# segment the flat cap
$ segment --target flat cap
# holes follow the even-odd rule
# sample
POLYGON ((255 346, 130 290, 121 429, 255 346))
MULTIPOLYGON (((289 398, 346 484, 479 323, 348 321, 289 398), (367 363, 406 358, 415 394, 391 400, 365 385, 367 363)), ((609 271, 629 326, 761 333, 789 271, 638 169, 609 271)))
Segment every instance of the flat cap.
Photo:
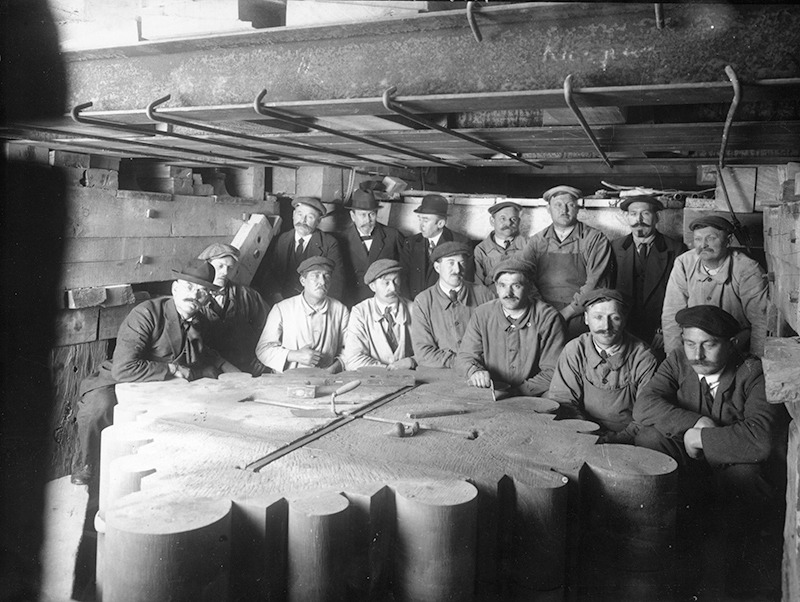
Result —
POLYGON ((365 274, 364 279, 365 284, 369 284, 375 280, 385 275, 401 271, 403 269, 399 261, 391 259, 379 259, 370 265, 365 274))
POLYGON ((509 258, 504 260, 497 264, 493 271, 492 280, 496 281, 500 274, 512 272, 522 273, 529 277, 534 276, 534 265, 530 262, 515 256, 509 258))
POLYGON ((173 269, 172 271, 177 279, 186 281, 201 285, 212 291, 220 290, 219 286, 214 284, 214 280, 216 272, 213 266, 204 260, 198 259, 190 259, 182 268, 178 270, 173 269))
POLYGON ((377 201, 372 190, 367 190, 358 189, 353 192, 348 209, 355 210, 365 210, 372 211, 377 210, 381 206, 377 201))
POLYGON ((430 260, 433 263, 448 256, 459 255, 472 256, 472 248, 468 244, 461 242, 450 241, 439 244, 435 247, 431 253, 430 260))
POLYGON ((690 223, 689 227, 690 231, 705 227, 712 227, 716 229, 730 233, 734 232, 734 228, 730 221, 720 216, 711 215, 696 218, 690 223))
POLYGON ((448 201, 444 196, 436 194, 430 194, 424 196, 420 205, 414 212, 420 214, 430 214, 443 216, 447 216, 448 210, 448 201))
POLYGON ((633 195, 622 198, 624 199, 617 205, 622 211, 627 210, 630 205, 637 202, 647 203, 651 205, 655 211, 665 210, 663 205, 654 195, 633 195))
POLYGON ((297 268, 297 273, 301 275, 312 270, 322 270, 332 272, 335 266, 334 261, 324 256, 313 256, 302 261, 297 268))
POLYGON ((326 210, 324 206, 321 201, 317 198, 313 197, 295 197, 291 203, 292 207, 296 207, 300 204, 306 205, 318 211, 322 216, 326 216, 326 210))
POLYGON ((605 301, 615 301, 619 303, 627 310, 629 306, 629 301, 623 293, 615 289, 604 288, 594 289, 584 296, 583 306, 587 308, 597 303, 605 301))
POLYGON ((215 259, 226 257, 230 257, 237 261, 239 260, 240 253, 239 249, 230 244, 222 243, 213 243, 208 246, 198 255, 198 259, 209 261, 215 259))
POLYGON ((488 208, 488 212, 492 215, 503 209, 511 207, 515 209, 519 212, 523 208, 518 204, 511 201, 502 201, 504 202, 497 203, 488 208))
POLYGON ((741 330, 741 326, 733 316, 724 310, 716 306, 708 305, 699 305, 683 309, 676 313, 676 322, 682 327, 693 327, 698 328, 714 336, 724 338, 730 338, 734 336, 741 330))
POLYGON ((555 196, 566 194, 572 196, 576 200, 582 198, 582 193, 579 189, 569 186, 562 185, 551 188, 543 193, 543 198, 547 203, 555 196))

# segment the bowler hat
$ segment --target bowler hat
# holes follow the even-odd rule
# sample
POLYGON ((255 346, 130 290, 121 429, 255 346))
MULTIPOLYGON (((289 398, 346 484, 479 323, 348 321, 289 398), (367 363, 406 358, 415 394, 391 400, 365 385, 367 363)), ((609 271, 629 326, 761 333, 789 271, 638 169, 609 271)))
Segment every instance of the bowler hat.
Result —
POLYGON ((334 261, 324 256, 313 256, 302 261, 297 268, 297 273, 301 275, 312 270, 322 270, 332 272, 335 265, 334 261))
POLYGON ((543 198, 547 203, 555 196, 566 194, 572 196, 576 200, 582 198, 582 193, 579 189, 569 186, 563 185, 559 185, 548 190, 543 193, 543 198))
POLYGON ((502 201, 504 202, 497 203, 493 205, 488 208, 488 212, 493 215, 499 211, 506 208, 511 207, 517 210, 518 212, 521 211, 522 207, 516 203, 511 201, 502 201))
POLYGON ((237 261, 238 261, 240 253, 239 249, 230 244, 222 243, 213 243, 208 246, 198 255, 198 259, 209 261, 215 259, 226 257, 230 257, 237 261))
POLYGON ((430 194, 424 196, 420 205, 414 212, 420 214, 429 214, 438 215, 446 217, 448 210, 448 202, 446 198, 441 195, 435 194, 430 194))
POLYGON ((430 258, 431 264, 445 257, 456 255, 461 255, 468 256, 472 255, 472 249, 468 244, 460 242, 450 241, 436 246, 431 253, 430 258))
POLYGON ((698 217, 690 223, 689 228, 692 232, 693 230, 705 227, 712 227, 716 229, 730 233, 734 232, 734 228, 730 221, 720 216, 710 215, 708 216, 698 217))
POLYGON ((685 308, 677 312, 675 320, 681 327, 693 327, 698 328, 714 336, 724 338, 730 338, 736 335, 742 328, 736 319, 728 312, 716 306, 710 305, 699 305, 685 308))
POLYGON ((595 289, 586 294, 583 301, 583 306, 587 308, 597 303, 605 301, 615 301, 621 304, 626 311, 629 306, 629 301, 624 294, 617 290, 606 288, 601 288, 599 289, 595 289))
POLYGON ((319 212, 322 217, 326 216, 326 210, 324 206, 321 201, 317 198, 313 197, 295 197, 291 203, 292 207, 297 207, 298 204, 303 204, 313 208, 319 212))
POLYGON ((214 284, 214 280, 216 272, 213 266, 204 260, 198 259, 191 259, 179 270, 172 269, 176 279, 190 282, 201 285, 212 291, 220 290, 220 286, 214 284))
POLYGON ((534 265, 530 262, 516 256, 513 256, 504 260, 497 264, 493 271, 492 280, 496 281, 499 276, 504 273, 516 272, 524 274, 529 278, 533 276, 534 270, 534 265))
POLYGON ((370 265, 365 274, 364 279, 365 284, 369 284, 379 278, 385 275, 401 271, 402 267, 399 261, 385 258, 376 261, 370 265))
POLYGON ((374 193, 370 190, 357 189, 353 193, 348 208, 354 210, 361 210, 374 211, 381 207, 375 198, 374 193))
POLYGON ((625 197, 617 206, 622 210, 627 210, 632 203, 638 202, 647 203, 651 205, 655 211, 660 211, 665 209, 662 203, 652 195, 633 195, 625 197))

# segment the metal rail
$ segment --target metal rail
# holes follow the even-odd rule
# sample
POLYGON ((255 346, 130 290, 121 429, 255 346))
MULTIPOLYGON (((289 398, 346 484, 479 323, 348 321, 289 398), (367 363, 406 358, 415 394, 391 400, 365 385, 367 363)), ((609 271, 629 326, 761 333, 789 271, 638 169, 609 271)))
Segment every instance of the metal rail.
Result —
POLYGON ((522 163, 538 168, 545 167, 540 163, 523 158, 521 154, 513 152, 498 146, 490 142, 484 141, 459 131, 448 128, 431 121, 409 111, 394 99, 393 96, 396 91, 396 87, 391 87, 384 91, 382 98, 384 107, 388 110, 427 128, 435 130, 456 138, 463 140, 502 154, 522 163))
POLYGON ((272 118, 282 122, 323 132, 382 149, 394 153, 402 153, 416 158, 454 168, 465 169, 465 165, 449 161, 424 153, 404 148, 400 146, 393 146, 349 133, 306 121, 297 117, 287 115, 276 110, 265 107, 261 102, 267 93, 266 88, 259 93, 254 101, 254 109, 258 114, 272 118))
POLYGON ((582 128, 605 163, 608 167, 613 169, 613 166, 590 127, 588 123, 573 98, 572 80, 572 76, 570 73, 565 79, 563 88, 566 102, 577 118, 582 128))
MULTIPOLYGON (((342 151, 333 151, 320 147, 279 140, 270 140, 256 136, 202 123, 180 119, 156 112, 155 107, 169 101, 172 95, 167 95, 149 104, 146 111, 148 118, 154 121, 208 132, 257 142, 287 146, 324 153, 337 154, 368 163, 376 163, 392 167, 407 168, 401 164, 372 160, 353 154, 342 151)), ((312 159, 274 151, 269 151, 275 156, 287 159, 347 169, 353 168, 350 165, 317 159, 312 159)), ((257 152, 263 152, 263 150, 242 146, 243 150, 251 150, 257 152)))
MULTIPOLYGON (((78 123, 103 127, 140 135, 154 136, 159 135, 191 140, 205 143, 206 141, 189 136, 168 132, 149 130, 135 126, 81 115, 81 111, 94 105, 91 101, 74 106, 71 112, 72 119, 78 123)), ((247 164, 256 163, 273 166, 289 167, 289 166, 269 161, 230 155, 197 149, 176 148, 164 145, 148 144, 179 152, 190 153, 247 164)))

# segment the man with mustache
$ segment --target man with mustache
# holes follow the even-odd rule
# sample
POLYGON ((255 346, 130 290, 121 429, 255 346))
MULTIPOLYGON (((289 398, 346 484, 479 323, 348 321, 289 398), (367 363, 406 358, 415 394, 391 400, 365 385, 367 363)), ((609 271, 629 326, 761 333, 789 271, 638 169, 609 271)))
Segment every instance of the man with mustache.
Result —
POLYGON ((201 309, 208 302, 209 292, 219 288, 214 284, 215 270, 207 261, 196 259, 190 261, 180 270, 173 270, 177 278, 172 284, 172 295, 144 301, 132 309, 120 327, 112 360, 103 362, 99 370, 82 381, 76 417, 78 430, 79 451, 73 462, 72 483, 80 485, 90 484, 96 478, 99 461, 101 431, 112 423, 113 409, 117 402, 114 385, 119 382, 146 382, 180 378, 188 380, 204 377, 216 378, 221 372, 240 372, 237 368, 225 360, 204 344, 198 320, 201 309))
POLYGON ((233 282, 238 264, 240 253, 238 248, 226 243, 212 243, 199 254, 198 258, 208 261, 215 270, 214 284, 219 288, 210 295, 208 303, 201 309, 204 322, 204 338, 207 344, 242 371, 258 376, 264 372, 265 366, 255 357, 255 347, 269 312, 269 307, 258 292, 247 286, 233 282))
POLYGON ((547 304, 531 297, 533 265, 521 258, 513 257, 498 264, 493 273, 498 299, 486 303, 475 309, 466 330, 455 361, 455 369, 466 378, 468 385, 488 389, 495 380, 510 384, 512 395, 542 396, 547 392, 557 361, 565 342, 563 327, 557 311, 547 304))
POLYGON ((347 305, 351 306, 371 297, 373 293, 363 279, 370 265, 381 259, 399 260, 405 237, 396 229, 377 222, 377 211, 381 206, 377 201, 372 191, 359 189, 353 192, 349 207, 351 222, 346 228, 341 238, 342 254, 345 262, 344 271, 346 276, 345 299, 347 305))
POLYGON ((390 370, 412 369, 416 367, 411 341, 410 325, 411 321, 411 302, 399 295, 402 267, 398 261, 391 259, 379 259, 369 267, 363 280, 375 294, 372 298, 364 300, 352 308, 345 338, 343 358, 347 370, 354 370, 363 367, 384 367, 390 370))
POLYGON ((493 287, 492 275, 494 267, 501 261, 508 258, 524 249, 527 241, 525 237, 520 236, 520 218, 521 206, 511 201, 503 201, 488 208, 490 223, 493 229, 486 238, 477 245, 474 252, 475 268, 475 281, 488 287, 493 287))
POLYGON ((612 241, 611 245, 615 256, 614 287, 630 299, 631 303, 626 326, 630 333, 649 344, 659 357, 663 360, 663 337, 661 333, 661 316, 667 283, 675 258, 688 250, 682 241, 668 237, 656 230, 659 219, 659 212, 665 208, 660 201, 651 195, 626 196, 619 205, 631 230, 630 234, 612 241))
POLYGON ((627 300, 619 291, 611 289, 597 289, 586 295, 584 319, 590 330, 566 344, 559 358, 547 397, 562 404, 560 414, 566 417, 578 417, 597 422, 605 430, 600 441, 611 443, 633 443, 634 428, 630 426, 637 391, 652 378, 658 363, 648 346, 625 331, 628 309, 627 300))
POLYGON ((416 361, 422 366, 436 368, 451 368, 468 323, 476 307, 497 297, 493 290, 478 283, 467 282, 464 277, 471 250, 469 245, 456 242, 446 242, 436 247, 431 255, 431 260, 438 277, 438 282, 415 297, 412 315, 412 338, 416 361))
POLYGON ((672 351, 653 377, 638 393, 633 412, 634 420, 644 426, 636 435, 636 444, 662 452, 674 458, 679 464, 679 509, 688 511, 688 515, 679 514, 679 530, 686 526, 682 522, 692 518, 699 523, 686 530, 702 540, 717 509, 710 503, 720 501, 729 540, 725 542, 729 587, 735 589, 752 585, 746 582, 750 569, 756 566, 760 530, 773 518, 780 534, 781 483, 780 474, 785 475, 786 412, 783 404, 772 404, 767 401, 761 359, 738 353, 735 337, 742 331, 739 322, 729 313, 714 305, 696 305, 678 311, 675 318, 681 333, 681 347, 672 351))
POLYGON ((338 241, 333 235, 317 229, 326 213, 326 209, 320 200, 314 197, 297 197, 292 202, 293 211, 292 216, 293 229, 283 233, 272 241, 254 278, 254 286, 271 304, 296 295, 302 291, 296 277, 297 267, 307 258, 320 256, 329 258, 334 264, 329 293, 331 297, 342 300, 344 281, 343 265, 338 241))
POLYGON ((675 317, 681 309, 698 305, 714 305, 723 309, 734 317, 741 326, 736 334, 737 344, 741 351, 749 351, 759 357, 763 355, 766 335, 767 287, 766 275, 758 263, 740 251, 731 248, 733 237, 733 226, 728 220, 719 216, 712 215, 694 219, 689 227, 693 234, 694 249, 677 257, 667 283, 662 314, 662 327, 664 335, 664 349, 667 354, 681 346, 681 333, 675 317))
POLYGON ((558 310, 564 320, 567 339, 571 340, 587 330, 585 324, 579 317, 583 310, 583 299, 591 290, 607 286, 614 260, 610 243, 603 233, 578 221, 579 201, 582 197, 581 191, 573 187, 561 185, 550 189, 543 194, 553 223, 531 237, 521 255, 526 260, 534 264, 536 270, 535 285, 543 300, 558 310))
POLYGON ((343 369, 341 354, 350 311, 341 303, 327 295, 334 270, 333 260, 325 257, 316 256, 305 259, 296 269, 304 292, 276 304, 270 312, 256 347, 256 355, 264 365, 279 373, 298 367, 318 367, 335 374, 343 369))
MULTIPOLYGON (((402 253, 401 260, 407 278, 406 289, 406 297, 414 300, 419 293, 436 283, 437 275, 433 267, 431 255, 436 247, 447 242, 456 242, 469 244, 470 240, 446 227, 448 208, 447 198, 437 194, 429 194, 424 196, 420 205, 414 212, 418 215, 420 232, 412 237, 406 238, 402 253)), ((473 281, 474 276, 474 264, 471 253, 465 265, 465 280, 473 281)))

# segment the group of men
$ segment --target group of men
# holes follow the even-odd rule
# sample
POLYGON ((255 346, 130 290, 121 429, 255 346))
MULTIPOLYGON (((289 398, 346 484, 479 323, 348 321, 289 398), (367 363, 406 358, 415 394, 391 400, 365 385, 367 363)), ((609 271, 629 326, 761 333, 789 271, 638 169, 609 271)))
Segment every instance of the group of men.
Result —
MULTIPOLYGON (((702 465, 717 477, 768 482, 763 468, 778 446, 783 408, 766 403, 760 359, 765 339, 766 287, 764 273, 756 261, 731 248, 733 227, 724 217, 704 217, 692 221, 694 249, 655 230, 663 205, 654 196, 628 196, 619 204, 632 233, 612 242, 598 230, 578 220, 580 190, 559 185, 543 193, 553 224, 528 238, 520 234, 521 205, 506 200, 489 208, 490 234, 476 245, 447 226, 448 202, 442 195, 426 194, 416 211, 420 232, 409 237, 377 221, 378 202, 371 190, 355 190, 349 206, 351 222, 340 237, 318 229, 326 210, 318 198, 300 197, 293 199, 293 228, 274 239, 252 288, 232 282, 240 251, 231 245, 213 244, 176 274, 171 297, 146 301, 133 309, 121 328, 112 360, 84 382, 77 414, 81 450, 73 474, 74 483, 88 483, 97 471, 100 430, 112 422, 115 383, 215 376, 224 371, 281 372, 300 367, 316 367, 332 372, 369 367, 393 369, 452 368, 468 385, 488 388, 504 382, 514 395, 549 397, 559 402, 562 415, 591 419, 602 427, 601 442, 636 444, 663 451, 684 466, 702 465)), ((756 487, 747 504, 768 490, 756 487)))

